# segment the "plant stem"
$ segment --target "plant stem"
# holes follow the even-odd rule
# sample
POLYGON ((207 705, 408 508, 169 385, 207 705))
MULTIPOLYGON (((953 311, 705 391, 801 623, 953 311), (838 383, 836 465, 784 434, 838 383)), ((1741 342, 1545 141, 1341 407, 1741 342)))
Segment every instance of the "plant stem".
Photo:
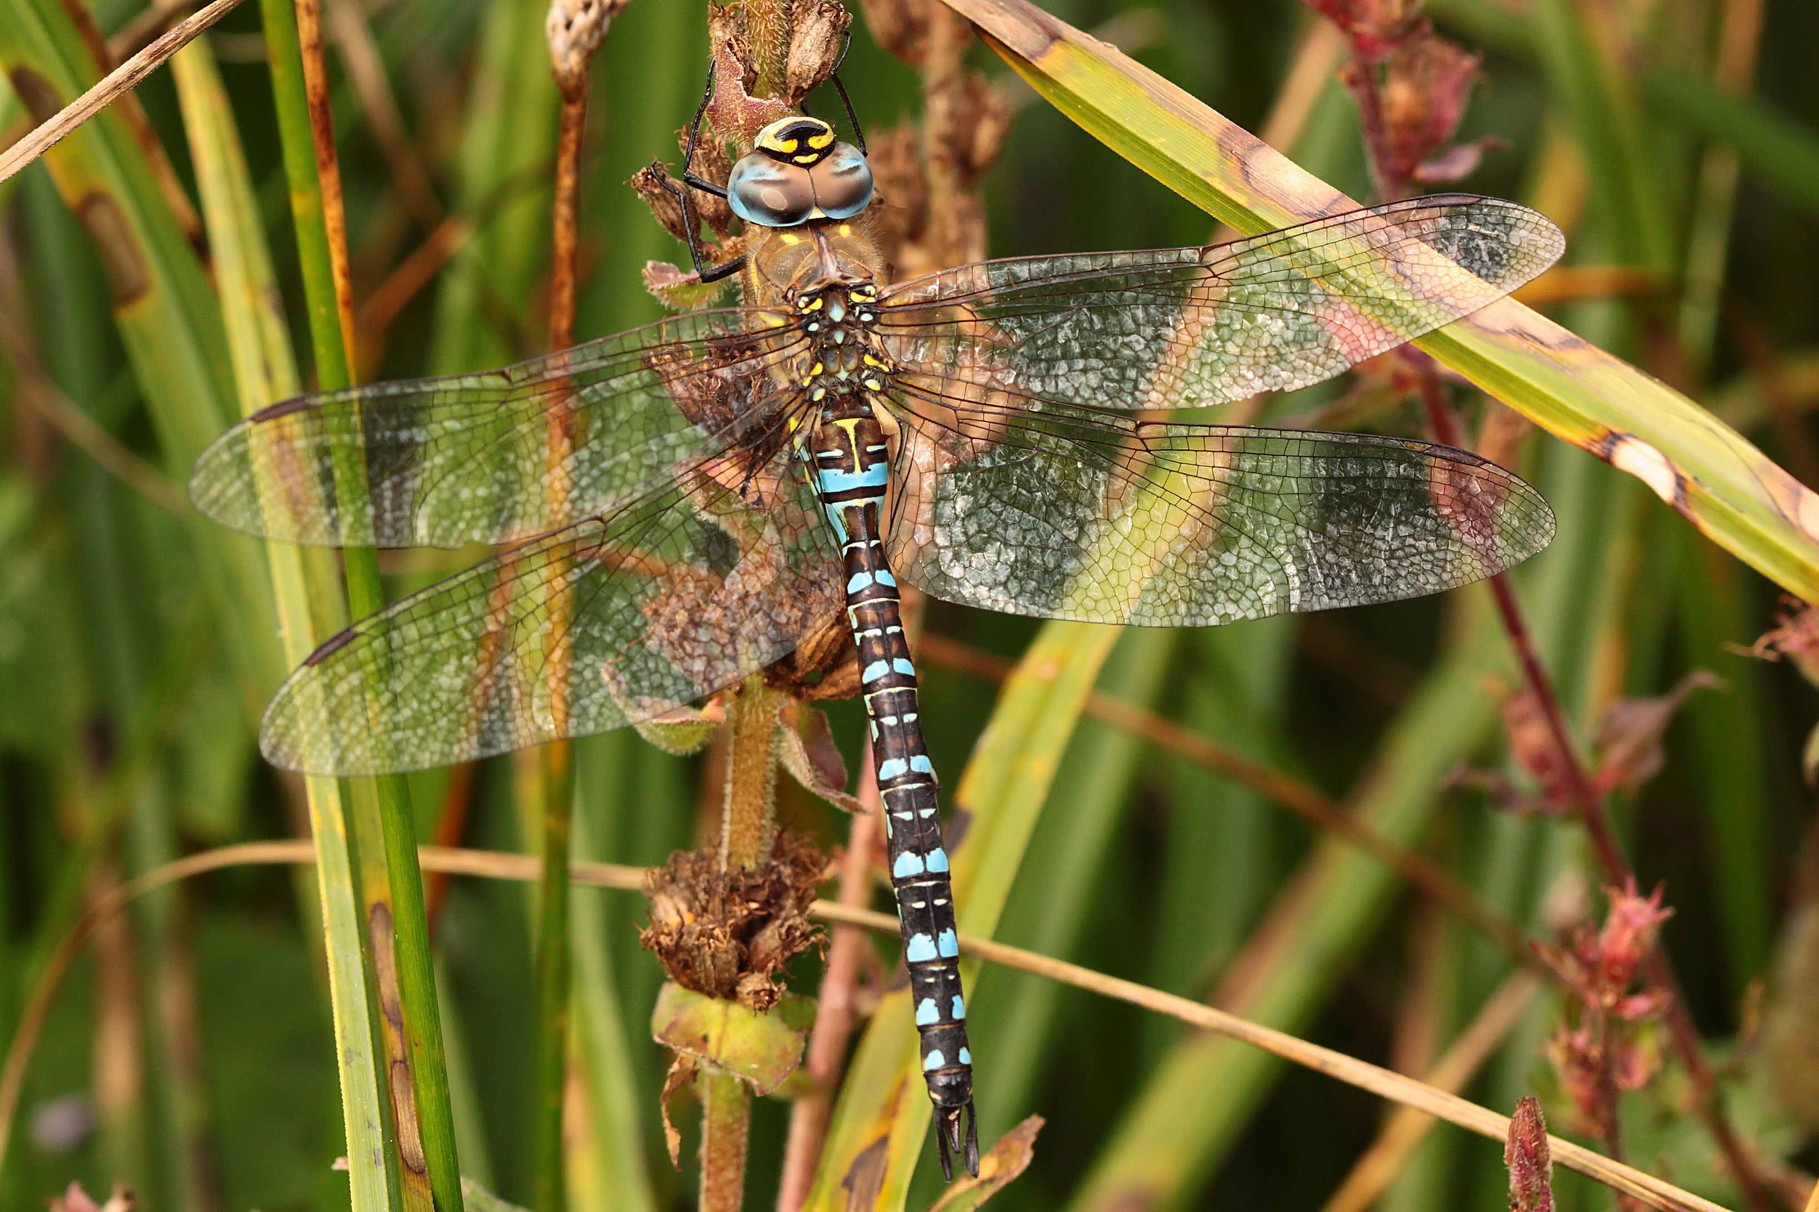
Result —
MULTIPOLYGON (((546 745, 538 755, 542 809, 543 878, 539 883, 537 953, 537 1032, 534 1063, 535 1109, 532 1206, 539 1212, 559 1212, 565 1205, 563 1117, 570 1013, 571 960, 570 919, 571 884, 569 875, 574 789, 571 745, 565 738, 546 745)), ((552 218, 552 280, 549 309, 550 346, 555 352, 573 345, 578 259, 578 219, 581 153, 586 116, 587 78, 584 70, 574 80, 564 81, 552 218)), ((552 397, 548 431, 550 465, 553 471, 568 463, 575 441, 570 393, 566 383, 552 397)), ((569 651, 559 640, 548 655, 552 717, 559 736, 567 732, 569 651)), ((559 495, 567 477, 552 474, 550 494, 559 495)), ((552 517, 561 515, 563 502, 552 500, 552 517)), ((564 598, 555 608, 568 613, 573 604, 564 598)))
MULTIPOLYGON (((778 751, 775 694, 764 685, 762 674, 750 675, 731 706, 720 854, 721 866, 728 871, 759 866, 769 858, 774 834, 774 804, 778 751)), ((730 1073, 709 1069, 696 1078, 702 1108, 700 1209, 704 1212, 736 1212, 742 1208, 751 1095, 748 1085, 730 1073)))
POLYGON ((761 674, 750 675, 732 705, 729 721, 730 736, 720 852, 722 866, 728 870, 757 867, 769 858, 774 829, 775 780, 778 754, 775 693, 765 686, 761 674))
POLYGON ((737 1212, 742 1207, 749 1128, 751 1092, 741 1079, 727 1072, 702 1072, 697 1079, 697 1090, 702 1106, 702 1168, 699 1206, 702 1212, 737 1212))

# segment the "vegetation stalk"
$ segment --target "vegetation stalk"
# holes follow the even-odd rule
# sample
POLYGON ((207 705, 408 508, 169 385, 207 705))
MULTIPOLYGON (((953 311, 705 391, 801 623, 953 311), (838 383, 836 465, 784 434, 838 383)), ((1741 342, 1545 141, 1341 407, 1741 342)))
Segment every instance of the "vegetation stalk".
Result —
MULTIPOLYGON (((543 747, 538 756, 541 778, 543 879, 539 882, 537 949, 537 1030, 535 1050, 535 1133, 532 1206, 538 1212, 560 1212, 565 1206, 563 1109, 565 1101, 571 989, 571 886, 569 874, 574 786, 571 743, 563 738, 543 747)), ((552 232, 552 275, 549 309, 550 348, 555 352, 573 346, 578 269, 581 160, 587 100, 587 74, 584 61, 579 70, 565 76, 558 67, 558 83, 563 95, 556 160, 552 232)), ((553 469, 564 464, 575 446, 570 391, 566 383, 553 395, 548 426, 549 458, 553 469)), ((566 732, 567 694, 570 664, 568 646, 557 640, 548 656, 552 713, 559 734, 566 732)), ((552 495, 561 493, 565 478, 553 475, 547 480, 552 495)), ((565 598, 555 606, 565 616, 574 606, 565 598)))

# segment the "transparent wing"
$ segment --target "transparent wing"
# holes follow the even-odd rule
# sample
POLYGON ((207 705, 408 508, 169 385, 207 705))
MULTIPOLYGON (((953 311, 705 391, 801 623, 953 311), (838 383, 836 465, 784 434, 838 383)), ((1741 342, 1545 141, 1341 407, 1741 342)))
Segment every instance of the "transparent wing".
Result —
POLYGON ((1201 407, 1309 385, 1487 305, 1545 270, 1563 252, 1563 235, 1545 216, 1511 202, 1467 195, 1434 195, 1339 215, 1237 242, 1207 247, 995 260, 948 270, 903 284, 886 295, 878 326, 903 379, 960 377, 1070 403, 1129 410, 1201 407))
POLYGON ((1059 401, 984 394, 970 381, 898 389, 893 398, 901 426, 887 551, 897 575, 938 598, 1008 613, 1114 624, 1192 626, 1401 599, 1455 588, 1502 571, 1545 547, 1554 533, 1553 515, 1540 495, 1520 478, 1468 452, 1422 442, 1358 435, 1151 422, 1059 401))
POLYGON ((840 614, 839 560, 811 495, 785 453, 757 477, 730 459, 696 465, 675 484, 601 519, 590 520, 510 550, 399 602, 328 640, 283 684, 263 720, 262 749, 274 765, 324 774, 365 774, 442 765, 649 719, 729 685, 786 654, 840 614))
POLYGON ((765 311, 730 309, 679 316, 504 369, 468 375, 383 383, 288 400, 267 408, 230 429, 203 453, 191 478, 191 497, 204 513, 233 529, 298 543, 338 546, 453 546, 470 541, 507 543, 616 508, 677 466, 774 427, 783 400, 764 367, 803 338, 798 331, 762 328, 780 316, 765 311), (364 469, 364 479, 338 480, 337 464, 364 469), (553 425, 565 434, 563 446, 552 446, 553 425))

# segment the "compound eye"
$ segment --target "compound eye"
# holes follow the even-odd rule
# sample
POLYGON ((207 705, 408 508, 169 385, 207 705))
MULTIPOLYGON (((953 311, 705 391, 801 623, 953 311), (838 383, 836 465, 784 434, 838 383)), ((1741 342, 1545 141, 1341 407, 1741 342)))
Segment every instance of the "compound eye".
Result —
POLYGON ((729 175, 727 187, 729 207, 745 222, 765 227, 780 228, 800 225, 815 214, 814 189, 806 169, 779 162, 762 153, 753 153, 740 158, 729 175))
POLYGON ((821 211, 830 218, 847 219, 865 209, 872 199, 874 190, 873 177, 865 155, 852 145, 839 142, 826 158, 809 170, 816 201, 821 211))

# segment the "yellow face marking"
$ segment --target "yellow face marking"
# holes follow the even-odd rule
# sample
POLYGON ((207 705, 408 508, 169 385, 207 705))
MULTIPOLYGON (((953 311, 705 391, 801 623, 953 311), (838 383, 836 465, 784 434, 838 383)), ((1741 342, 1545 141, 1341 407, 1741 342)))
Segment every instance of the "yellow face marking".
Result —
POLYGON ((812 165, 820 158, 817 154, 810 153, 793 156, 793 162, 800 165, 812 165))
POLYGON ((820 149, 828 147, 834 140, 834 133, 830 130, 826 130, 821 133, 809 137, 807 141, 810 147, 820 149))

